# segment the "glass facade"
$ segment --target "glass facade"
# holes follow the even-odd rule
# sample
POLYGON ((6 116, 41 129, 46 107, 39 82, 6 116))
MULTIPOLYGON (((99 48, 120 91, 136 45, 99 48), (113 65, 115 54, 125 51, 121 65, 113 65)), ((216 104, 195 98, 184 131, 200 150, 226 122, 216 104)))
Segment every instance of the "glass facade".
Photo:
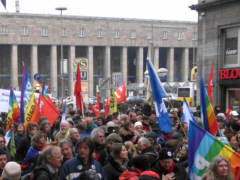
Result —
POLYGON ((230 109, 234 111, 239 111, 240 109, 240 88, 230 88, 228 89, 227 90, 227 102, 226 107, 232 108, 230 109))
POLYGON ((232 28, 224 30, 224 63, 225 66, 229 66, 238 64, 239 60, 238 62, 238 34, 239 28, 232 28))

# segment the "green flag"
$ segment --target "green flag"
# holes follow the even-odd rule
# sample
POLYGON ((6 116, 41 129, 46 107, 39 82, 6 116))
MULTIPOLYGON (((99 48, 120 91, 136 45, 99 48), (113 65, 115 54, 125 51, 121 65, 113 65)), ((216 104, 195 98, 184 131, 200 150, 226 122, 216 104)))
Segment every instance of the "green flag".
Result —
POLYGON ((12 131, 12 134, 10 144, 10 153, 11 157, 15 157, 16 151, 16 149, 14 137, 14 133, 12 131))
POLYGON ((110 100, 109 110, 109 114, 112 114, 117 112, 117 102, 114 89, 112 89, 112 92, 110 100))

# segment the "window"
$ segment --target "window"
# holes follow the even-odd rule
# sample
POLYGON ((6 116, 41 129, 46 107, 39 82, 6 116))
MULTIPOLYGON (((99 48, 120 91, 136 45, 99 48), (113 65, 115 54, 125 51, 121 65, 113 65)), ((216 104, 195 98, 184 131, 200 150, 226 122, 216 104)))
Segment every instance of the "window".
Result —
POLYGON ((24 36, 28 36, 29 34, 28 27, 27 26, 23 26, 21 30, 21 35, 24 36))
POLYGON ((61 32, 62 37, 66 37, 67 35, 67 29, 66 28, 62 28, 62 34, 61 32))
POLYGON ((7 25, 1 25, 0 30, 0 34, 5 35, 9 34, 8 33, 8 29, 7 25))
POLYGON ((226 29, 223 34, 224 38, 224 64, 227 65, 231 65, 238 64, 238 28, 229 28, 231 29, 226 29))
POLYGON ((116 38, 120 38, 120 34, 119 30, 115 30, 114 37, 114 38, 118 39, 116 38))
POLYGON ((97 32, 97 36, 98 38, 102 38, 103 36, 103 30, 102 29, 98 29, 97 32))
POLYGON ((147 38, 148 40, 152 39, 152 32, 150 31, 151 32, 147 32, 147 38))
POLYGON ((84 37, 85 35, 85 29, 84 28, 80 28, 80 32, 79 35, 80 37, 84 37))
POLYGON ((178 41, 183 40, 183 32, 178 32, 178 38, 176 39, 180 40, 178 41))
POLYGON ((42 27, 41 36, 43 37, 47 37, 48 35, 48 28, 46 27, 42 27))
POLYGON ((163 32, 162 40, 167 40, 168 38, 168 32, 166 31, 163 32))
POLYGON ((197 40, 197 32, 193 32, 192 36, 192 40, 195 41, 197 40))
POLYGON ((136 31, 134 30, 132 30, 130 34, 130 38, 132 39, 136 39, 136 31))

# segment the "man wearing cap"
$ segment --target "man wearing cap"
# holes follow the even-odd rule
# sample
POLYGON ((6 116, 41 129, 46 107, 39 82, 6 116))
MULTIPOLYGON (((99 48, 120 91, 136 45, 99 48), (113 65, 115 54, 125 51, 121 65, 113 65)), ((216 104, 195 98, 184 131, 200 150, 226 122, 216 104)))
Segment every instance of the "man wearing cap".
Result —
POLYGON ((173 153, 169 150, 166 148, 162 148, 159 153, 159 160, 155 165, 152 170, 158 173, 160 177, 161 176, 166 176, 170 179, 181 180, 187 180, 188 178, 188 176, 184 168, 180 165, 174 162, 173 157, 173 153))
POLYGON ((101 152, 98 160, 102 166, 106 165, 107 164, 109 155, 111 150, 112 144, 117 143, 122 143, 122 139, 119 135, 115 133, 112 133, 106 137, 105 143, 105 147, 104 151, 101 152))
POLYGON ((227 135, 229 133, 235 133, 240 130, 240 126, 239 113, 236 111, 231 111, 230 113, 229 122, 227 126, 229 127, 227 129, 226 127, 226 131, 227 135))

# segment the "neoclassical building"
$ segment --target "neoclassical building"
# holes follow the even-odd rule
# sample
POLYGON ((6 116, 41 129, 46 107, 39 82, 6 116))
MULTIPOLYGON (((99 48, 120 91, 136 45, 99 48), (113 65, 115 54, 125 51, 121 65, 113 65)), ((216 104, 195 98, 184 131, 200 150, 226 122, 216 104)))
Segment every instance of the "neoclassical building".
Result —
POLYGON ((120 74, 117 80, 123 82, 130 83, 143 83, 146 67, 145 63, 148 55, 156 69, 163 67, 168 69, 167 81, 188 81, 190 76, 191 69, 195 63, 196 46, 197 36, 197 24, 193 22, 152 20, 117 18, 86 17, 78 16, 69 16, 15 13, 0 13, 0 88, 6 88, 13 87, 17 89, 21 88, 21 77, 24 64, 34 84, 34 75, 38 77, 40 82, 49 85, 52 94, 56 97, 60 97, 73 94, 75 71, 74 60, 81 58, 87 58, 87 63, 83 75, 84 89, 90 97, 95 94, 95 87, 104 83, 110 84, 117 79, 110 78, 115 74, 120 74), (60 71, 65 68, 66 72, 60 71), (62 69, 60 64, 64 64, 62 69))

